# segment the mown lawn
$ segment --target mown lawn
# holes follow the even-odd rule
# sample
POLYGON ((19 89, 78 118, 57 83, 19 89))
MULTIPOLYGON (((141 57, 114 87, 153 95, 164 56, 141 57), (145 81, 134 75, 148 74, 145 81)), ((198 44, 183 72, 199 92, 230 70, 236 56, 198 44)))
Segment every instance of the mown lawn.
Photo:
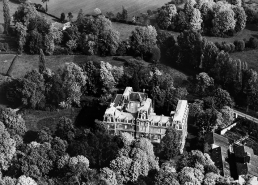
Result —
MULTIPOLYGON (((214 42, 223 42, 223 41, 228 43, 232 43, 236 40, 240 40, 247 39, 249 40, 250 37, 254 37, 258 38, 258 25, 252 24, 251 25, 247 25, 245 29, 241 32, 237 34, 232 37, 224 37, 226 38, 220 37, 204 36, 207 40, 214 42)), ((179 32, 169 31, 167 32, 171 32, 175 37, 176 39, 179 34, 180 34, 179 32)))
POLYGON ((121 40, 125 40, 128 39, 132 32, 137 26, 133 25, 125 24, 116 22, 112 22, 113 28, 120 33, 120 38, 121 40))
POLYGON ((64 116, 65 117, 69 118, 74 122, 81 109, 79 108, 70 108, 72 109, 67 109, 55 111, 50 111, 30 110, 26 110, 26 111, 22 117, 23 117, 26 123, 26 126, 28 130, 34 131, 38 131, 42 129, 43 127, 47 127, 51 129, 53 131, 55 131, 56 126, 59 121, 60 118, 64 116))
MULTIPOLYGON (((75 20, 80 9, 82 9, 84 13, 89 14, 93 13, 94 8, 99 8, 104 14, 111 11, 115 14, 122 11, 122 6, 123 6, 127 9, 129 18, 130 17, 140 14, 140 13, 147 12, 148 9, 153 10, 155 10, 160 7, 164 5, 166 3, 171 1, 169 0, 132 0, 128 1, 122 0, 53 0, 48 2, 48 9, 49 13, 53 14, 58 17, 59 17, 62 12, 63 12, 67 15, 68 12, 71 12, 74 16, 73 20, 75 20)), ((45 3, 44 5, 41 0, 30 0, 33 2, 41 4, 45 7, 45 3)))

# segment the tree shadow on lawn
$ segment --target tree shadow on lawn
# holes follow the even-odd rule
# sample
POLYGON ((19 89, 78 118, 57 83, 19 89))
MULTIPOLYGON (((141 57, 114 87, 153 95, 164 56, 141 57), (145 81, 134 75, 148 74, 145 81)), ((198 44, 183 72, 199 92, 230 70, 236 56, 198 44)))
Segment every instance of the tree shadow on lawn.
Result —
POLYGON ((258 31, 258 26, 255 24, 247 24, 245 29, 252 31, 258 31))
POLYGON ((253 35, 251 36, 258 39, 258 35, 251 34, 253 35))
POLYGON ((36 140, 38 135, 39 134, 35 131, 30 130, 26 132, 24 136, 23 140, 25 143, 29 143, 36 140))
POLYGON ((18 1, 20 0, 11 0, 9 1, 15 4, 20 4, 22 3, 18 1))

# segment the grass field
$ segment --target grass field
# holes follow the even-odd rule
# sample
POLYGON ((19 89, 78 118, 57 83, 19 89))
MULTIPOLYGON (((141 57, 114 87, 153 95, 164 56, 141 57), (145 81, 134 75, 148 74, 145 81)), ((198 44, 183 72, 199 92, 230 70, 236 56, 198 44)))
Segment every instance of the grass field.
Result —
MULTIPOLYGON (((92 13, 95 8, 99 8, 104 14, 111 11, 114 13, 121 12, 122 10, 122 6, 124 6, 128 11, 129 18, 130 17, 134 15, 138 15, 140 13, 145 12, 149 9, 154 10, 164 5, 166 3, 171 1, 169 0, 129 0, 131 1, 125 0, 53 0, 49 1, 48 6, 49 13, 53 14, 58 17, 59 17, 63 11, 66 15, 68 12, 72 12, 75 18, 77 17, 77 13, 78 13, 80 9, 83 9, 84 13, 88 14, 92 13)), ((42 4, 42 0, 30 0, 33 2, 42 4)))
MULTIPOLYGON (((96 56, 76 55, 55 55, 53 56, 46 56, 46 67, 49 68, 54 71, 63 66, 67 62, 73 62, 79 64, 83 63, 87 61, 103 61, 108 62, 113 65, 119 66, 123 65, 123 62, 117 61, 112 59, 112 57, 100 57, 96 56)), ((14 78, 20 77, 24 76, 27 72, 38 68, 39 55, 22 55, 20 56, 19 56, 18 60, 15 65, 13 73, 12 73, 14 78)), ((1 55, 0 56, 0 74, 4 75, 7 71, 8 70, 13 59, 15 55, 11 54, 3 54, 1 55)), ((133 58, 130 56, 126 56, 123 58, 128 59, 133 58)))
POLYGON ((59 119, 60 118, 64 116, 69 118, 73 120, 74 121, 80 110, 80 108, 71 108, 73 109, 68 109, 56 111, 48 111, 30 110, 26 110, 25 114, 22 116, 24 119, 26 123, 26 126, 28 130, 36 131, 40 130, 44 127, 47 127, 54 131, 57 123, 58 123, 59 119))
MULTIPOLYGON (((235 40, 239 40, 248 39, 251 37, 258 37, 258 25, 254 24, 250 25, 247 25, 245 29, 243 31, 232 37, 228 37, 224 38, 223 37, 219 37, 203 36, 208 40, 214 42, 221 42, 226 41, 224 42, 229 42, 233 43, 235 40)), ((169 31, 170 32, 176 37, 180 34, 179 32, 169 31)))
POLYGON ((112 22, 113 28, 119 32, 120 34, 120 38, 121 40, 125 40, 128 39, 132 32, 137 26, 133 25, 125 24, 116 22, 112 22))

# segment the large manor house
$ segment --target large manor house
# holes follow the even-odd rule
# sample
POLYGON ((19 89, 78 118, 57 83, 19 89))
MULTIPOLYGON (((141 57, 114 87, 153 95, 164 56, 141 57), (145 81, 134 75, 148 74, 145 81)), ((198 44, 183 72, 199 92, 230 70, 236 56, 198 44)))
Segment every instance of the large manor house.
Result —
POLYGON ((153 104, 152 99, 148 98, 147 93, 141 92, 133 92, 132 87, 126 87, 126 88, 123 94, 116 94, 110 104, 110 107, 106 109, 104 116, 103 122, 107 124, 109 133, 115 135, 119 134, 122 132, 128 132, 135 138, 145 137, 150 139, 154 143, 159 143, 164 136, 167 128, 170 127, 174 127, 177 131, 181 133, 181 146, 180 151, 182 154, 187 134, 187 128, 188 110, 189 112, 188 104, 186 100, 179 100, 175 111, 171 111, 170 116, 158 115, 154 112, 153 104))

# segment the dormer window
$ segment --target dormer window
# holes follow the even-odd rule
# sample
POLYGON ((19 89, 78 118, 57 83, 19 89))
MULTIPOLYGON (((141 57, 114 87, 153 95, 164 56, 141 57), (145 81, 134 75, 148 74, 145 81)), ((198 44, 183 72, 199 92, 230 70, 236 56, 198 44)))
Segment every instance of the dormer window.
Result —
POLYGON ((111 122, 111 117, 108 117, 107 120, 109 122, 111 122))

